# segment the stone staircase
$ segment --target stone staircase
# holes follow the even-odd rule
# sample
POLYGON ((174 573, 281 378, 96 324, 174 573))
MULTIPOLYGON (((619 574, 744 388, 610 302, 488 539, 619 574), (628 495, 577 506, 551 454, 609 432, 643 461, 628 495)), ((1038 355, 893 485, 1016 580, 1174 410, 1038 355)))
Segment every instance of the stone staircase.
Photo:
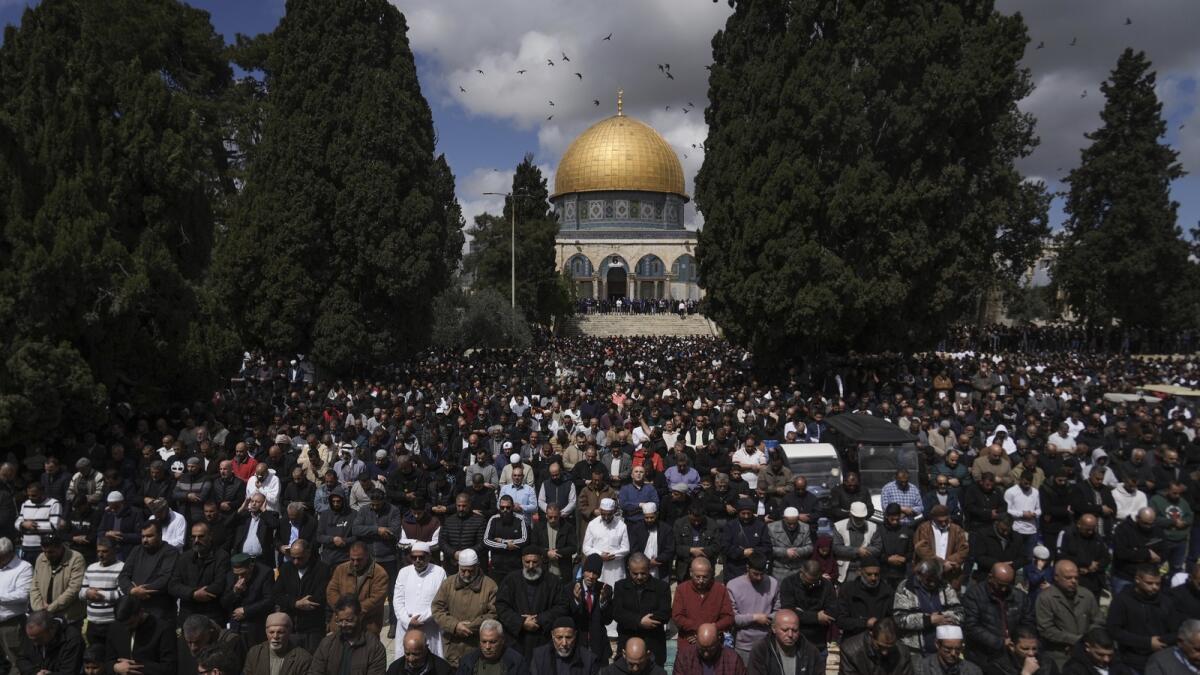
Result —
POLYGON ((564 335, 571 336, 610 337, 629 336, 719 336, 720 332, 716 325, 699 314, 692 314, 682 319, 676 314, 613 314, 576 315, 564 329, 564 335))

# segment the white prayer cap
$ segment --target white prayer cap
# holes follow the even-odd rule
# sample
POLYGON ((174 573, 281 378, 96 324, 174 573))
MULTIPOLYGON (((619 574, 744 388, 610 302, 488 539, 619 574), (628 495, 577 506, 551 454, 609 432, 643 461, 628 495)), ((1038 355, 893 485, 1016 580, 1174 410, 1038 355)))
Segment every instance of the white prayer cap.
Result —
POLYGON ((107 499, 107 503, 115 503, 124 502, 124 497, 122 493, 118 491, 113 491, 108 494, 107 499))
POLYGON ((656 504, 653 502, 646 502, 641 505, 641 509, 644 514, 652 514, 657 513, 658 509, 656 504))
POLYGON ((941 625, 936 628, 936 639, 941 640, 963 640, 963 632, 960 626, 954 625, 941 625))
POLYGON ((411 551, 417 552, 431 553, 431 548, 429 543, 422 541, 415 541, 411 547, 411 551))
POLYGON ((600 503, 600 509, 604 511, 611 511, 616 509, 616 503, 613 499, 609 498, 603 498, 600 503))
POLYGON ((472 549, 469 548, 459 551, 458 556, 458 565, 461 567, 475 566, 479 564, 479 559, 477 553, 472 549))
POLYGON ((857 518, 863 518, 867 517, 869 512, 865 503, 861 502, 855 502, 851 504, 849 511, 850 515, 857 518))
POLYGON ((521 458, 519 454, 513 453, 509 458, 509 462, 512 464, 521 464, 521 458))
POLYGON ((506 450, 510 450, 514 447, 513 446, 512 442, 508 441, 505 441, 502 445, 502 449, 506 450))
POLYGON ((797 508, 793 507, 786 507, 783 513, 783 518, 798 518, 800 514, 797 508))

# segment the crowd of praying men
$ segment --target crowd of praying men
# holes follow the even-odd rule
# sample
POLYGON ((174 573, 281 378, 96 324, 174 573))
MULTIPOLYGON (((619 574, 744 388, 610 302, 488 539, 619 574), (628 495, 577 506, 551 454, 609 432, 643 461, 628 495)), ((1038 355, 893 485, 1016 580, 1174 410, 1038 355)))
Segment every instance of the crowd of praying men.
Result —
POLYGON ((1150 383, 1196 385, 1194 364, 1073 353, 862 357, 762 374, 749 354, 709 338, 556 339, 527 352, 427 353, 372 380, 315 382, 310 368, 250 358, 235 383, 208 402, 154 416, 117 405, 106 429, 8 457, 0 472, 0 671, 28 675, 202 673, 206 675, 528 675, 659 675, 800 675, 837 667, 840 672, 951 675, 1200 673, 1200 534, 1194 517, 1200 485, 1200 418, 1186 397, 1105 399, 1150 383), (828 441, 830 416, 869 414, 912 434, 921 455, 920 471, 901 470, 875 495, 852 467, 828 490, 791 471, 779 446, 828 441))

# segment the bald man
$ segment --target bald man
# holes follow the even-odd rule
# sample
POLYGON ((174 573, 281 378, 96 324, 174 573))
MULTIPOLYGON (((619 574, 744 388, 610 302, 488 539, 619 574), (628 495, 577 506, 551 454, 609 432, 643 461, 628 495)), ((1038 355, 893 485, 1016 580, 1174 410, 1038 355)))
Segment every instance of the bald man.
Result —
POLYGON ((1084 514, 1077 519, 1075 527, 1064 534, 1058 557, 1069 560, 1076 564, 1079 572, 1079 585, 1090 590, 1098 599, 1105 584, 1105 572, 1111 559, 1111 555, 1108 545, 1099 532, 1099 519, 1093 514, 1084 514))
POLYGON ((741 659, 734 650, 724 646, 722 633, 714 623, 703 623, 695 630, 695 643, 681 641, 672 673, 687 674, 709 672, 721 673, 725 675, 746 675, 746 668, 741 659))
POLYGON ((1073 561, 1064 559, 1057 562, 1054 569, 1054 581, 1052 587, 1041 592, 1037 599, 1035 608, 1037 629, 1044 644, 1044 654, 1062 670, 1070 656, 1071 649, 1090 629, 1100 624, 1100 613, 1097 599, 1091 591, 1079 585, 1079 568, 1073 561))
POLYGON ((665 671, 656 661, 643 639, 635 637, 627 640, 624 645, 622 656, 605 668, 600 671, 600 675, 666 675, 665 671))
POLYGON ((798 615, 792 609, 781 609, 774 613, 771 624, 771 633, 767 639, 759 640, 751 650, 748 665, 748 675, 767 675, 780 672, 774 667, 777 663, 785 673, 823 673, 823 665, 818 648, 800 634, 798 615))
POLYGON ((410 629, 404 633, 401 640, 403 657, 394 661, 388 669, 386 675, 450 675, 455 671, 445 660, 432 653, 428 648, 427 641, 424 633, 418 629, 410 629))
POLYGON ((243 675, 306 675, 312 655, 302 647, 294 645, 291 639, 293 625, 288 613, 276 612, 267 616, 265 623, 266 641, 253 646, 248 652, 243 675), (273 660, 283 660, 278 670, 273 673, 271 666, 273 660))
POLYGON ((985 583, 975 583, 963 596, 964 619, 963 628, 967 648, 965 657, 985 669, 990 661, 997 660, 1004 656, 1014 641, 1017 628, 1022 626, 1032 630, 1036 630, 1036 619, 1033 605, 1025 592, 1015 586, 1015 572, 1011 563, 999 562, 992 565, 985 583))

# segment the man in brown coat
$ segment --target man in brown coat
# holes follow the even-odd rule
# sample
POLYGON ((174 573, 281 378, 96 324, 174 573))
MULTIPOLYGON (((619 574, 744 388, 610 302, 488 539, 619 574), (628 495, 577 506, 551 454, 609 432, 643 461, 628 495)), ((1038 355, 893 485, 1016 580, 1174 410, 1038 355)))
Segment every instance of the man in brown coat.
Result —
POLYGON ((465 549, 459 552, 458 573, 442 582, 431 604, 432 617, 441 628, 443 637, 443 655, 446 661, 457 668, 461 659, 478 646, 478 635, 480 626, 484 620, 497 618, 496 599, 498 587, 492 579, 482 573, 478 557, 473 549, 465 549))
POLYGON ((291 642, 292 623, 288 614, 280 612, 270 614, 265 621, 266 642, 260 643, 250 649, 245 662, 243 675, 272 675, 271 665, 272 655, 283 661, 276 675, 304 675, 308 672, 311 656, 309 652, 291 642))
POLYGON ((958 525, 951 521, 948 507, 938 503, 930 510, 929 519, 918 526, 914 535, 914 562, 937 559, 942 563, 943 578, 957 588, 961 577, 962 566, 966 560, 969 552, 969 547, 965 531, 958 525))
MULTIPOLYGON (((377 636, 381 629, 384 621, 384 603, 389 588, 389 579, 385 569, 371 558, 368 546, 362 542, 356 542, 349 548, 349 560, 337 566, 332 573, 326 593, 328 606, 333 607, 344 594, 356 595, 362 607, 362 623, 367 632, 377 636)), ((331 621, 329 631, 334 632, 338 631, 336 625, 331 621)))
POLYGON ((577 503, 577 513, 578 537, 577 541, 582 542, 589 522, 594 518, 600 515, 600 502, 607 497, 617 502, 618 494, 607 482, 605 469, 598 464, 593 470, 590 479, 578 496, 577 503))

